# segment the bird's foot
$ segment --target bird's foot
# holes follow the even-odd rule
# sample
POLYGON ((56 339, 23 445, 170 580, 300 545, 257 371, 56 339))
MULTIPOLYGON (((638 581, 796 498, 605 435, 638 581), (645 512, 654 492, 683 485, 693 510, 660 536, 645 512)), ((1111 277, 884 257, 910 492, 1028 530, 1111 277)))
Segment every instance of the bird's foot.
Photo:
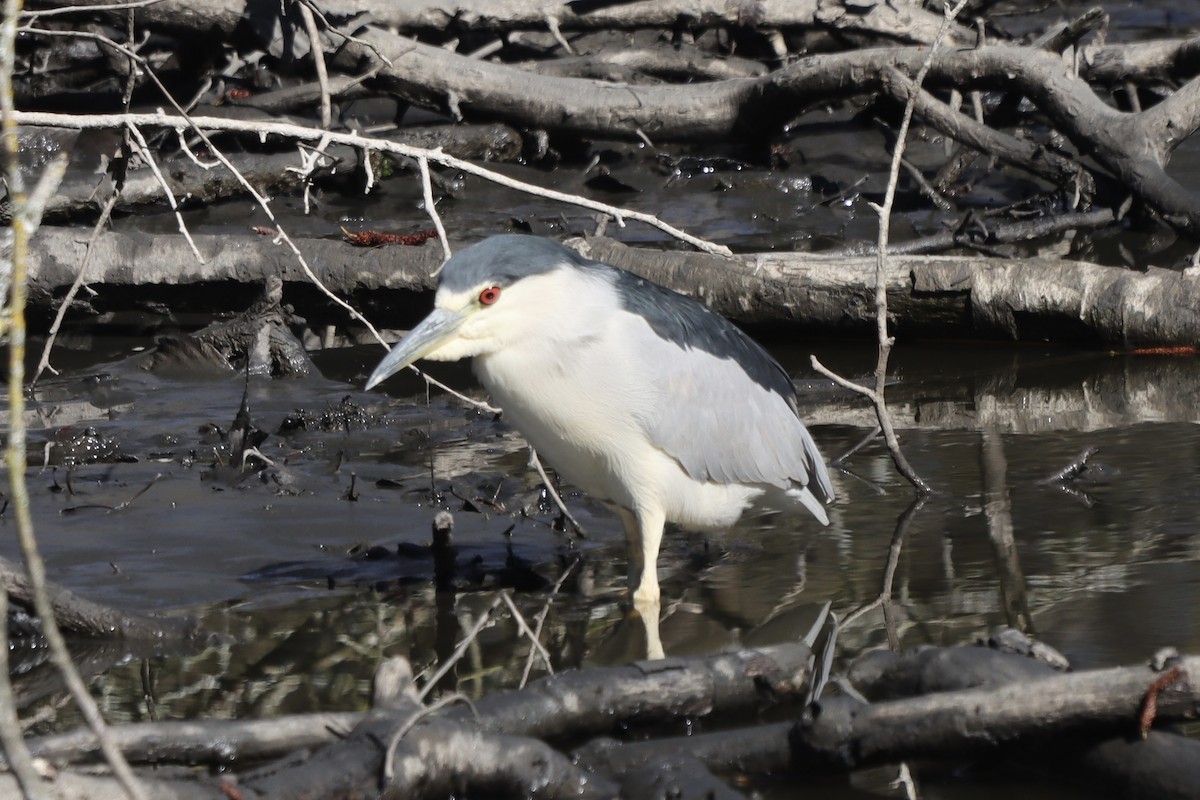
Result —
POLYGON ((658 606, 660 602, 660 589, 655 568, 641 569, 637 575, 631 573, 629 587, 631 591, 631 599, 635 609, 651 605, 658 606))
POLYGON ((658 595, 656 591, 652 600, 642 600, 639 592, 635 592, 633 596, 633 605, 629 613, 629 619, 639 619, 644 629, 646 640, 646 658, 650 660, 665 659, 665 652, 659 634, 660 606, 658 595))

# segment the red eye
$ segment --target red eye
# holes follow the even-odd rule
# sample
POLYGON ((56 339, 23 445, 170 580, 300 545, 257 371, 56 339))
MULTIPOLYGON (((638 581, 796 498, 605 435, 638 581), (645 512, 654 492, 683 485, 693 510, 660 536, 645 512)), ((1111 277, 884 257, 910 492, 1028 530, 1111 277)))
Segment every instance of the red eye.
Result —
POLYGON ((483 290, 479 296, 479 302, 483 305, 490 305, 495 303, 500 298, 501 292, 501 287, 494 286, 483 290))

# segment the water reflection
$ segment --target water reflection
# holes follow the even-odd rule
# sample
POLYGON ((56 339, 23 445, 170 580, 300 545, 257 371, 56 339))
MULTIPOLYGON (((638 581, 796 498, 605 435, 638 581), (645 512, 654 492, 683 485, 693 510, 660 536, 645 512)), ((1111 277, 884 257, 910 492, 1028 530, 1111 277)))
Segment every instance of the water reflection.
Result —
MULTIPOLYGON (((74 377, 48 383, 31 405, 31 462, 40 462, 42 444, 53 440, 62 407, 73 424, 93 425, 138 462, 78 466, 72 484, 93 503, 125 499, 158 471, 165 477, 123 512, 63 515, 64 500, 47 475, 32 475, 35 520, 52 577, 94 600, 135 608, 196 611, 226 638, 198 653, 131 654, 93 684, 112 720, 263 715, 315 709, 361 710, 376 663, 390 655, 406 655, 427 678, 508 587, 497 577, 515 556, 552 584, 579 558, 560 590, 514 591, 511 598, 529 621, 544 617, 541 640, 555 669, 644 658, 655 637, 669 656, 798 639, 828 600, 840 617, 884 595, 889 600, 845 626, 839 639, 844 656, 875 645, 961 642, 1005 622, 1034 631, 1081 666, 1139 661, 1161 644, 1197 651, 1200 493, 1200 436, 1196 427, 1198 366, 1193 359, 1130 357, 1055 349, 906 346, 896 351, 898 383, 889 389, 906 454, 937 493, 905 517, 913 498, 878 442, 870 442, 847 458, 828 530, 788 516, 759 519, 716 537, 675 530, 664 539, 660 613, 631 615, 623 602, 625 563, 619 523, 604 509, 566 487, 566 499, 588 532, 585 540, 559 533, 517 438, 499 422, 440 398, 408 405, 370 399, 343 383, 376 354, 343 353, 324 379, 254 384, 250 405, 258 426, 271 432, 294 409, 336 404, 348 393, 380 415, 368 429, 274 434, 262 448, 295 473, 303 490, 290 496, 265 485, 212 486, 195 469, 215 452, 196 431, 207 421, 228 425, 240 402, 241 382, 151 380, 107 366, 103 382, 74 377), (412 556, 427 544, 434 513, 453 511, 458 562, 476 564, 481 579, 437 592, 432 559, 412 556), (1103 479, 1084 486, 1047 481, 1087 448, 1103 479), (347 554, 353 544, 380 545, 387 557, 368 561, 347 554), (358 501, 345 499, 351 471, 357 478, 358 501)), ((440 686, 475 695, 519 682, 546 669, 501 604, 440 686)), ((804 387, 802 400, 815 437, 830 458, 859 444, 874 421, 859 401, 823 386, 804 387)), ((851 375, 874 360, 864 347, 816 347, 822 362, 851 375)), ((69 725, 52 694, 32 692, 26 709, 44 728, 69 725)), ((807 350, 780 354, 794 365, 807 363, 807 350)))

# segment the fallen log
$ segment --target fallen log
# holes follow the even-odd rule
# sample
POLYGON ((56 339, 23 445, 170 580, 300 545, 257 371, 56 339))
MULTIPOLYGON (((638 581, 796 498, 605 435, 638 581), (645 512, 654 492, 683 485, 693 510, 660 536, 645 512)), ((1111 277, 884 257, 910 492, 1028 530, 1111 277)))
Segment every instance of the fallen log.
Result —
MULTIPOLYGON (((472 706, 422 707, 403 686, 380 690, 377 675, 376 708, 364 715, 308 715, 300 726, 290 717, 278 721, 279 732, 270 730, 270 722, 148 723, 112 731, 118 742, 145 763, 155 758, 211 761, 263 755, 268 742, 313 746, 329 743, 315 752, 301 752, 237 776, 237 790, 241 798, 340 797, 376 797, 383 779, 390 797, 439 797, 465 786, 500 791, 505 796, 543 795, 612 797, 613 793, 606 777, 587 775, 551 746, 553 742, 611 734, 628 725, 671 722, 680 726, 693 719, 751 715, 804 695, 810 649, 801 643, 716 655, 636 663, 629 666, 564 672, 537 680, 524 688, 484 696, 472 706), (302 726, 332 729, 304 732, 302 726)), ((118 784, 81 776, 68 768, 96 759, 91 747, 82 747, 81 734, 67 734, 31 742, 31 748, 63 770, 44 786, 51 797, 111 797, 118 784)), ((154 781, 155 798, 226 797, 217 781, 194 775, 154 781)), ((10 775, 0 775, 0 795, 13 790, 10 775)), ((167 768, 160 760, 153 776, 163 776, 167 768)))
MULTIPOLYGON (((958 690, 867 705, 852 701, 822 703, 810 719, 799 722, 792 730, 791 738, 796 764, 848 770, 928 757, 946 759, 1012 752, 1012 747, 1063 742, 1064 737, 1078 737, 1083 741, 1136 735, 1148 693, 1163 674, 1142 666, 1053 675, 1037 680, 986 688, 958 690)), ((1156 694, 1156 719, 1159 723, 1194 719, 1200 706, 1200 685, 1192 685, 1189 675, 1200 675, 1200 657, 1181 658, 1179 677, 1156 694)))
MULTIPOLYGON (((973 646, 950 648, 921 648, 901 653, 875 651, 858 657, 846 674, 852 686, 876 703, 850 713, 885 721, 871 735, 879 737, 852 758, 871 762, 886 733, 908 715, 921 715, 919 726, 891 741, 903 751, 883 760, 917 757, 926 745, 944 754, 944 747, 932 743, 940 733, 956 739, 964 752, 999 749, 1020 738, 1021 745, 1009 749, 1020 762, 1071 774, 1121 796, 1183 800, 1200 794, 1200 742, 1166 730, 1138 731, 1145 721, 1151 691, 1158 721, 1193 719, 1200 707, 1189 669, 1200 668, 1200 659, 1183 658, 1178 675, 1143 667, 1097 670, 1066 675, 1034 658, 973 646), (948 708, 960 708, 949 734, 935 715, 948 708), (1000 686, 1000 693, 974 706, 972 699, 1000 686), (928 709, 918 705, 929 699, 928 709)), ((846 709, 839 708, 796 733, 800 749, 811 756, 832 757, 830 742, 810 748, 810 742, 823 738, 816 730, 829 730, 846 721, 846 709)), ((840 734, 841 747, 862 745, 848 729, 840 734)), ((842 747, 838 759, 851 752, 842 747)))
MULTIPOLYGON (((535 755, 538 751, 527 739, 552 741, 611 733, 623 725, 745 713, 802 694, 809 649, 801 643, 706 657, 659 660, 620 667, 565 672, 543 678, 522 689, 491 694, 474 703, 474 708, 454 707, 436 716, 437 726, 464 727, 475 735, 520 737, 522 751, 535 755)), ((303 763, 281 772, 277 764, 241 777, 239 784, 246 797, 294 797, 319 786, 318 796, 352 796, 372 789, 383 772, 387 750, 377 743, 396 741, 392 760, 397 766, 389 787, 396 797, 419 796, 430 779, 423 763, 438 740, 408 735, 398 739, 394 732, 411 727, 415 734, 425 726, 421 721, 410 726, 410 713, 403 711, 370 718, 340 743, 324 749, 303 763)), ((491 753, 499 741, 489 738, 471 740, 491 753)), ((445 738, 448 728, 436 738, 445 738)))
MULTIPOLYGON (((323 0, 320 10, 336 20, 364 15, 386 27, 417 33, 503 32, 518 29, 547 30, 552 23, 562 30, 581 30, 674 27, 680 24, 699 27, 722 25, 754 25, 766 27, 835 27, 876 35, 885 40, 927 43, 933 40, 943 16, 914 3, 877 4, 869 9, 844 10, 841 4, 788 0, 758 0, 751 11, 725 0, 672 0, 668 2, 566 3, 555 0, 458 0, 449 3, 411 2, 353 2, 349 0, 323 0)), ((169 4, 164 9, 147 6, 137 8, 137 22, 177 33, 187 33, 212 27, 229 35, 243 23, 248 10, 246 0, 204 0, 189 4, 169 4)), ((951 39, 968 45, 975 36, 967 26, 955 25, 951 29, 951 39)), ((107 6, 104 0, 83 0, 79 7, 107 6)), ((252 9, 256 21, 268 12, 252 9)), ((48 6, 31 2, 31 10, 48 6)))
MULTIPOLYGON (((273 719, 227 720, 177 720, 117 725, 110 728, 109 735, 130 763, 141 764, 183 763, 223 768, 279 757, 291 751, 316 748, 337 741, 364 718, 363 712, 330 712, 291 715, 273 719)), ((80 765, 103 762, 103 756, 94 735, 88 730, 76 730, 33 739, 28 742, 31 754, 59 765, 80 765)))
MULTIPOLYGON (((691 758, 716 773, 785 774, 815 769, 847 770, 917 758, 952 760, 968 757, 1010 756, 1025 765, 1050 764, 1059 774, 1064 768, 1130 796, 1166 798, 1195 797, 1200 786, 1200 743, 1156 729, 1143 741, 1136 732, 1148 692, 1165 674, 1138 667, 1063 674, 1031 658, 975 647, 927 648, 905 654, 871 653, 857 660, 848 674, 854 686, 884 700, 871 706, 842 697, 820 702, 806 719, 689 736, 628 742, 597 738, 574 753, 579 762, 603 774, 619 775, 674 759, 691 758), (1122 729, 1129 736, 1108 738, 1122 729), (944 692, 920 697, 916 692, 944 692)), ((1187 681, 1188 669, 1200 666, 1200 659, 1190 658, 1181 663, 1183 677, 1169 682, 1156 696, 1159 722, 1195 718, 1200 693, 1187 681)))
MULTIPOLYGON (((47 589, 58 624, 65 634, 96 639, 129 640, 185 640, 199 632, 193 620, 174 618, 151 618, 129 613, 89 601, 58 585, 49 582, 47 589)), ((0 588, 7 593, 11 602, 27 609, 33 608, 32 590, 24 571, 0 556, 0 588)), ((40 624, 31 616, 27 633, 39 637, 40 624)))
MULTIPOLYGON (((1056 258, 1034 258, 1010 261, 968 256, 900 256, 889 259, 885 275, 889 315, 899 335, 915 332, 1016 340, 1072 340, 1124 345, 1136 343, 1193 344, 1200 341, 1200 319, 1192 311, 1200 301, 1200 280, 1167 270, 1154 269, 1141 273, 1056 258)), ((696 297, 736 321, 759 324, 785 322, 826 331, 864 333, 874 324, 873 293, 876 267, 874 257, 832 257, 799 253, 763 253, 724 259, 700 254, 636 250, 604 238, 572 242, 581 252, 696 297)))
MULTIPOLYGON (((945 759, 986 756, 1079 758, 1102 769, 1102 759, 1124 756, 1118 749, 1153 751, 1155 760, 1128 761, 1136 766, 1114 776, 1133 792, 1162 789, 1161 797, 1196 796, 1194 744, 1151 731, 1147 745, 1100 742, 1121 732, 1136 735, 1139 725, 1193 719, 1200 705, 1200 691, 1189 679, 1200 658, 1183 656, 1160 671, 1135 666, 1061 675, 1027 658, 975 648, 930 649, 911 656, 866 656, 853 667, 849 675, 870 692, 888 694, 983 682, 1016 682, 865 705, 843 699, 823 701, 799 723, 783 722, 748 729, 620 743, 606 737, 627 724, 743 714, 801 695, 809 650, 801 644, 728 654, 565 673, 541 679, 528 687, 485 696, 474 706, 422 707, 404 687, 377 693, 376 708, 367 714, 330 717, 335 725, 359 723, 313 754, 300 754, 235 776, 240 797, 376 796, 383 785, 386 796, 430 797, 471 788, 521 796, 544 784, 547 797, 613 796, 615 783, 627 787, 704 787, 716 797, 736 797, 704 777, 705 771, 802 772, 814 768, 848 769, 918 757, 945 759), (591 738, 593 742, 567 760, 554 744, 591 738), (1187 758, 1174 770, 1161 760, 1182 754, 1187 758), (691 774, 680 780, 670 774, 690 766, 691 774), (1157 769, 1171 781, 1146 777, 1157 769), (1147 715, 1152 692, 1155 717, 1147 715)), ((159 765, 153 786, 158 797, 220 797, 225 790, 210 778, 176 778, 159 765)), ((200 754, 193 730, 189 749, 169 744, 187 722, 139 725, 143 753, 200 754)), ((45 785, 54 797, 72 796, 82 781, 96 781, 96 797, 111 796, 102 780, 65 772, 45 785)), ((69 738, 32 744, 36 750, 70 762, 69 738)), ((219 740, 245 723, 204 723, 204 734, 219 740)), ((125 746, 137 746, 133 738, 117 733, 125 746)), ((8 776, 0 776, 0 792, 7 788, 8 776)))
MULTIPOLYGON (((1137 272, 1056 258, 1035 258, 1007 261, 974 256, 898 256, 890 259, 885 275, 890 316, 899 335, 933 335, 1020 341, 1072 341, 1116 345, 1192 345, 1200 342, 1200 279, 1161 269, 1137 272)), ((834 257, 805 253, 746 254, 728 258, 696 253, 631 248, 610 239, 570 240, 581 252, 692 296, 739 323, 781 325, 842 335, 864 335, 873 332, 875 261, 869 257, 834 257)), ((99 294, 88 301, 98 311, 115 310, 122 298, 104 289, 138 287, 139 303, 150 293, 193 310, 206 310, 204 295, 183 287, 226 284, 208 299, 208 311, 224 310, 230 282, 260 285, 269 274, 285 280, 287 297, 310 322, 328 319, 328 312, 304 307, 296 295, 306 285, 313 301, 322 303, 290 252, 267 237, 193 236, 206 263, 198 263, 183 237, 129 233, 105 233, 98 238, 86 281, 99 294)), ((441 250, 437 247, 356 248, 331 240, 305 240, 299 243, 320 280, 335 293, 353 299, 378 326, 407 328, 422 311, 411 293, 432 288, 441 250)), ((74 280, 86 243, 76 232, 42 226, 30 258, 30 303, 47 307, 74 280)))

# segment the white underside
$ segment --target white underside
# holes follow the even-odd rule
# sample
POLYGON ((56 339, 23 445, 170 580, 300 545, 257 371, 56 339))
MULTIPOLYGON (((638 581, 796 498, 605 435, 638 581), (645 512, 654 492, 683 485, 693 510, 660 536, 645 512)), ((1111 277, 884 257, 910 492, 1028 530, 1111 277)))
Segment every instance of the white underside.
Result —
POLYGON ((688 475, 677 460, 650 443, 637 416, 639 388, 623 377, 623 365, 608 367, 589 361, 590 370, 541 360, 524 348, 475 358, 475 371, 510 423, 519 430, 543 460, 568 481, 593 496, 627 509, 659 508, 666 519, 689 528, 704 530, 730 527, 771 488, 773 494, 783 494, 774 487, 699 481, 688 475), (527 390, 535 384, 538 391, 527 390))
MULTIPOLYGON (((581 292, 578 281, 561 283, 553 273, 524 279, 523 284, 538 283, 538 297, 547 312, 539 315, 537 335, 522 336, 475 355, 474 370, 510 423, 521 432, 543 460, 569 482, 593 496, 617 506, 629 542, 631 585, 636 586, 635 602, 659 600, 655 566, 664 522, 671 521, 691 529, 708 530, 730 528, 751 508, 795 509, 802 505, 826 525, 826 510, 806 488, 784 488, 768 483, 719 482, 691 477, 680 461, 654 443, 655 433, 647 430, 647 420, 660 419, 666 402, 674 424, 684 422, 690 403, 702 404, 704 399, 690 398, 665 386, 658 364, 689 356, 701 369, 716 358, 662 343, 642 319, 619 308, 602 307, 611 294, 581 292), (653 359, 638 356, 647 352, 649 341, 656 349, 653 359)), ((685 444, 720 453, 722 447, 770 448, 770 441, 698 441, 685 444)), ((771 435, 754 430, 754 436, 771 435)))

